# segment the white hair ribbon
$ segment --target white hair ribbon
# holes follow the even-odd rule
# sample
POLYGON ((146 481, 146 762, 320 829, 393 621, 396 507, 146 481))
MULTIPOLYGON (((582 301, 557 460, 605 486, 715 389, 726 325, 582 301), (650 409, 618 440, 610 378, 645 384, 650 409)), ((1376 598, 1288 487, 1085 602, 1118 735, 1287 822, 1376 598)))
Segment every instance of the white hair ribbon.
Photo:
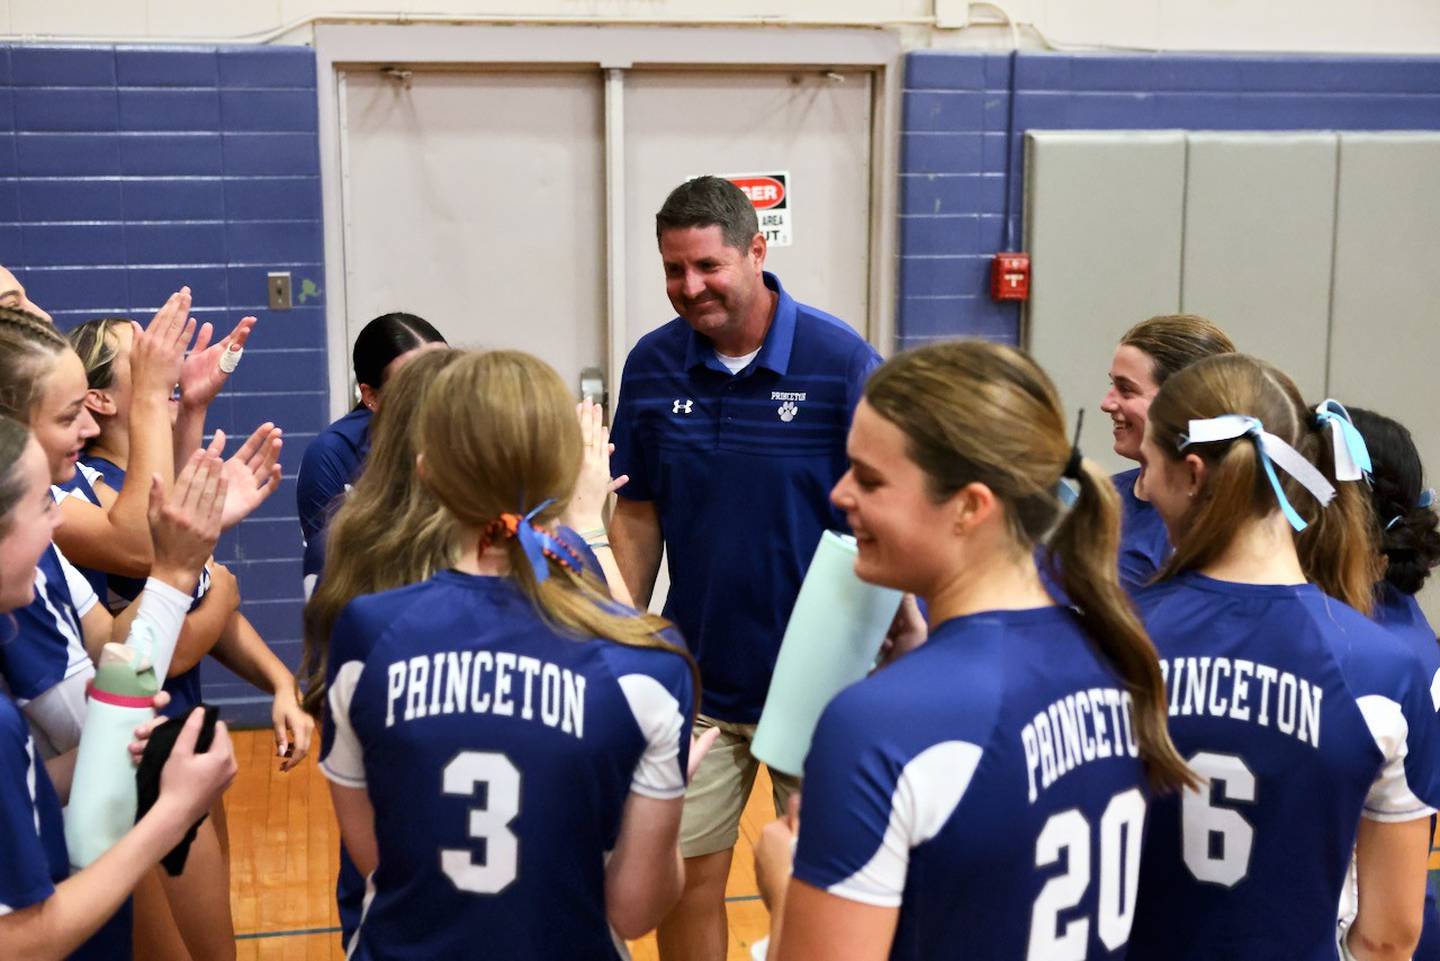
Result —
POLYGON ((1298 533, 1308 526, 1290 503, 1272 465, 1277 464, 1314 496, 1322 506, 1328 505, 1335 495, 1335 489, 1317 468, 1281 438, 1266 431, 1258 418, 1242 415, 1228 414, 1213 418, 1188 421, 1189 432, 1180 438, 1179 450, 1193 444, 1231 440, 1247 435, 1255 441, 1262 465, 1287 520, 1298 533))
POLYGON ((1317 420, 1328 433, 1334 452, 1335 473, 1337 481, 1359 481, 1373 472, 1371 459, 1363 437, 1353 424, 1346 408, 1338 401, 1328 398, 1313 410, 1317 420))

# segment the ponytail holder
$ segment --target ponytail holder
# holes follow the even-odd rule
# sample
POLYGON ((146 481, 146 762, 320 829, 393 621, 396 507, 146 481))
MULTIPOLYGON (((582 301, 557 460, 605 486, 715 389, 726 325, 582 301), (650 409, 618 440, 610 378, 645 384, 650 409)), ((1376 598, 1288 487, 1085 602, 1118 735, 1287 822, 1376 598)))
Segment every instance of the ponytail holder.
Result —
POLYGON ((1372 472, 1372 462, 1362 435, 1354 426, 1346 408, 1338 401, 1328 398, 1314 409, 1314 421, 1318 429, 1328 432, 1333 450, 1336 481, 1360 481, 1372 472))
POLYGON ((1054 491, 1064 507, 1071 507, 1078 499, 1078 492, 1065 482, 1066 478, 1079 482, 1083 472, 1083 456, 1078 446, 1078 442, 1083 424, 1085 411, 1083 407, 1078 411, 1076 424, 1069 457, 1061 472, 1061 478, 1054 491))
POLYGON ((1178 448, 1182 451, 1192 444, 1210 443, 1248 437, 1254 441, 1259 458, 1285 517, 1295 531, 1302 531, 1308 526, 1290 503, 1274 469, 1276 463, 1314 496, 1324 508, 1335 496, 1335 489, 1317 468, 1281 438, 1265 430, 1259 418, 1241 415, 1227 414, 1218 417, 1188 421, 1189 433, 1181 435, 1178 448))
MULTIPOLYGON (((1435 502, 1435 490, 1432 488, 1425 488, 1421 493, 1417 500, 1415 505, 1417 509, 1427 510, 1434 506, 1435 502)), ((1384 529, 1389 530, 1402 520, 1404 515, 1403 514, 1394 516, 1385 526, 1384 529)))
POLYGON ((512 513, 503 513, 487 527, 481 541, 481 549, 487 548, 495 537, 517 538, 538 582, 544 582, 550 575, 548 559, 552 559, 578 573, 581 568, 580 562, 571 549, 535 523, 534 518, 553 502, 553 498, 546 500, 522 517, 512 513))

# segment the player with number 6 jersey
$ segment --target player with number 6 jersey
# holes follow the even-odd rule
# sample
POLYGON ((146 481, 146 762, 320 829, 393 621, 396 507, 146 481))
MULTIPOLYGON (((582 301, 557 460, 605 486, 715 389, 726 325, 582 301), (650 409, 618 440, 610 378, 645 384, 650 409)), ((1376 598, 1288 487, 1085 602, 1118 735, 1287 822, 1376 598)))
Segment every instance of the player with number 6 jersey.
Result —
POLYGON ((677 843, 696 690, 693 664, 663 620, 618 606, 554 531, 582 464, 582 440, 573 405, 558 375, 541 361, 517 352, 497 351, 454 358, 424 389, 418 431, 419 477, 454 517, 461 533, 457 563, 421 584, 355 598, 338 617, 329 641, 323 770, 329 778, 346 849, 369 883, 359 928, 348 949, 350 958, 620 958, 612 931, 632 938, 653 927, 679 894, 683 875, 677 843))
POLYGON ((864 580, 914 592, 926 601, 932 626, 923 645, 840 694, 824 712, 807 762, 793 877, 784 885, 791 836, 784 821, 767 826, 757 850, 757 875, 772 908, 771 959, 932 959, 966 957, 1013 961, 1125 957, 1138 880, 1149 784, 1163 791, 1191 781, 1166 733, 1161 679, 1153 648, 1125 599, 1115 560, 1121 522, 1114 486, 1068 439, 1058 396, 1045 374, 1018 350, 977 341, 933 345, 903 354, 880 367, 868 383, 846 443, 851 466, 832 494, 858 538, 857 574, 864 580), (1041 583, 1034 556, 1050 534, 1041 562, 1058 561, 1060 585, 1078 607, 1055 606, 1041 583), (1066 512, 1058 489, 1063 476, 1078 483, 1078 498, 1066 512))
POLYGON ((1331 400, 1307 410, 1290 378, 1262 361, 1236 354, 1205 359, 1169 378, 1152 403, 1141 451, 1147 493, 1165 522, 1176 549, 1157 583, 1137 599, 1165 671, 1172 737, 1205 785, 1153 804, 1145 844, 1130 956, 1141 959, 1239 958, 1332 961, 1337 957, 1336 916, 1352 850, 1356 853, 1360 902, 1352 925, 1338 933, 1340 958, 1410 958, 1419 934, 1429 848, 1429 818, 1440 798, 1440 739, 1425 671, 1403 642, 1359 613, 1372 603, 1376 559, 1367 493, 1358 481, 1369 468, 1368 454, 1343 407, 1331 400))

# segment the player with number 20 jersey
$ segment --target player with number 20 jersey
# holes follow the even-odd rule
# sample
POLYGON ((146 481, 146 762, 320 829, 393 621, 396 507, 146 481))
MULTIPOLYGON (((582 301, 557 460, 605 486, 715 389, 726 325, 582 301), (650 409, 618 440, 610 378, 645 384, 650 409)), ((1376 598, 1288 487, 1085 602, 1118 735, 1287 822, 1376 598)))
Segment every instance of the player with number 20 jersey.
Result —
POLYGON ((848 900, 900 909, 891 959, 971 957, 1002 961, 1072 958, 1123 958, 1134 907, 1147 794, 1131 719, 1131 700, 1117 674, 1098 656, 1071 609, 1054 607, 974 614, 941 624, 922 647, 840 695, 826 710, 806 765, 805 796, 794 878, 848 900))

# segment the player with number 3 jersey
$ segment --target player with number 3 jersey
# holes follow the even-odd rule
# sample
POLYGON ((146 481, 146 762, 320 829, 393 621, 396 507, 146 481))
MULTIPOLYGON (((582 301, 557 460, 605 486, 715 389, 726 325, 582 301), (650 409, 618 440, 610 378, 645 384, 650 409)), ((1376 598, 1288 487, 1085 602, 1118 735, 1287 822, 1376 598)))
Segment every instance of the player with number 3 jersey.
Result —
POLYGON ((1440 743, 1426 675, 1412 650, 1353 608, 1369 609, 1375 577, 1368 495, 1358 480, 1370 466, 1363 442, 1340 405, 1330 400, 1309 411, 1289 378, 1268 364, 1237 354, 1204 359, 1169 379, 1151 404, 1141 453, 1147 493, 1167 524, 1175 551, 1156 584, 1138 598, 1166 676, 1172 737, 1204 786, 1154 803, 1145 843, 1130 957, 1141 959, 1233 958, 1307 960, 1410 958, 1419 934, 1429 848, 1429 818, 1440 799, 1440 743), (1337 945, 1336 913, 1353 848, 1358 866, 1359 911, 1337 945))
POLYGON ((457 357, 425 387, 418 440, 420 477, 454 516, 462 532, 458 563, 423 583, 352 600, 337 619, 329 643, 323 769, 329 778, 346 848, 370 884, 350 958, 620 958, 611 931, 633 938, 652 928, 679 895, 683 874, 677 844, 695 698, 694 667, 662 620, 616 606, 553 530, 580 469, 582 440, 572 403, 557 373, 529 355, 499 351, 457 357))
POLYGON ((1043 372, 1016 349, 969 340, 910 350, 882 366, 869 380, 847 442, 851 466, 831 495, 856 532, 860 578, 915 593, 926 601, 932 627, 924 644, 839 695, 823 713, 807 763, 793 876, 785 886, 791 836, 784 821, 766 828, 757 851, 757 877, 773 911, 770 959, 919 959, 969 957, 1005 961, 1123 957, 1129 937, 1150 784, 1163 791, 1191 781, 1166 732, 1161 679, 1153 648, 1124 598, 1117 567, 1119 500, 1109 480, 1071 444, 1055 389, 1043 372), (1054 528, 1041 561, 1058 560, 1061 586, 1078 608, 1056 606, 1040 582, 1033 548, 1054 528), (1063 477, 1079 485, 1075 503, 1066 513, 1057 489, 1063 477))

